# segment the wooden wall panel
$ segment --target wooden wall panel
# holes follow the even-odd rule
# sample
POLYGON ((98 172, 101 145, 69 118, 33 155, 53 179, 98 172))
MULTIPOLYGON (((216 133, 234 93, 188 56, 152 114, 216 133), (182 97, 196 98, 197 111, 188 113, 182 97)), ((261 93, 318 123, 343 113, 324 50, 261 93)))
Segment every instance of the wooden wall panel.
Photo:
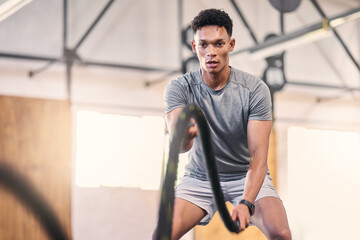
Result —
MULTIPOLYGON (((248 227, 247 229, 239 234, 232 233, 227 230, 222 221, 220 216, 217 211, 214 217, 208 225, 204 226, 199 226, 195 227, 195 240, 216 240, 220 239, 233 240, 244 240, 248 239, 257 240, 265 240, 267 239, 263 233, 255 226, 248 227)), ((270 137, 270 143, 268 157, 268 165, 274 184, 276 188, 276 138, 275 131, 273 130, 270 137)), ((230 213, 233 207, 228 201, 227 206, 230 213)))
MULTIPOLYGON (((4 96, 0 96, 0 161, 4 161, 26 177, 29 181, 42 195, 57 215, 63 227, 71 237, 71 112, 67 101, 50 100, 26 98, 4 96)), ((22 206, 20 202, 0 185, 0 239, 47 239, 45 232, 41 229, 40 225, 29 210, 22 206)))
POLYGON ((268 156, 268 166, 270 173, 271 178, 272 176, 272 181, 276 189, 277 185, 277 174, 276 167, 277 169, 276 158, 276 132, 273 128, 270 137, 270 142, 268 156))

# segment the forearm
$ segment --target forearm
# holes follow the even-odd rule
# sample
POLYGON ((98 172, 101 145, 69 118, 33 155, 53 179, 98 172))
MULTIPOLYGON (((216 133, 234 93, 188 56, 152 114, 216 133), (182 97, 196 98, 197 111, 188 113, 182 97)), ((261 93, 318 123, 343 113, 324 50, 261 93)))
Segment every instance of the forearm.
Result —
POLYGON ((250 156, 250 163, 248 171, 246 176, 245 187, 244 191, 243 198, 251 202, 254 202, 259 191, 263 183, 266 174, 268 169, 267 162, 269 144, 269 140, 271 129, 272 121, 249 121, 248 126, 248 144, 250 156))
POLYGON ((255 200, 263 183, 265 176, 267 173, 268 168, 266 163, 267 162, 263 160, 251 159, 249 168, 246 177, 243 198, 244 199, 253 203, 254 203, 255 200))
MULTIPOLYGON (((182 142, 180 152, 183 153, 189 151, 192 147, 194 139, 198 134, 198 130, 194 120, 190 119, 191 124, 190 124, 188 129, 182 142)), ((175 130, 176 123, 180 114, 182 110, 182 108, 177 108, 170 112, 171 113, 166 114, 166 119, 167 127, 168 127, 171 139, 172 139, 174 130, 175 130)))
MULTIPOLYGON (((264 165, 264 159, 251 158, 249 168, 246 177, 244 191, 243 196, 243 200, 246 200, 251 203, 254 203, 260 189, 263 183, 263 181, 267 171, 267 167, 266 160, 264 165)), ((250 223, 250 216, 255 212, 252 206, 245 202, 246 203, 240 203, 233 209, 232 214, 232 218, 234 222, 237 218, 240 223, 240 231, 245 229, 250 223)))
MULTIPOLYGON (((192 148, 194 140, 194 135, 189 135, 189 130, 188 128, 187 132, 184 137, 181 144, 180 149, 180 153, 184 153, 188 151, 192 148)), ((175 127, 176 121, 174 121, 173 124, 173 128, 170 132, 171 140, 173 137, 173 131, 175 127)))
POLYGON ((191 139, 186 139, 186 137, 183 141, 180 151, 180 153, 184 153, 190 150, 192 147, 194 139, 193 138, 191 139))

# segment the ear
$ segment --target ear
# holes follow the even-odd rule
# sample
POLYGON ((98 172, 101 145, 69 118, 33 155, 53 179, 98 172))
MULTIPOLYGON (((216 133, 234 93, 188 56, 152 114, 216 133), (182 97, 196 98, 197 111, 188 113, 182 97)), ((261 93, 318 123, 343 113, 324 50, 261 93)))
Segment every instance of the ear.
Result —
POLYGON ((230 41, 230 52, 232 52, 234 50, 235 46, 235 38, 231 38, 230 41))
POLYGON ((195 54, 196 52, 196 47, 195 42, 193 39, 191 42, 192 48, 192 50, 195 54))

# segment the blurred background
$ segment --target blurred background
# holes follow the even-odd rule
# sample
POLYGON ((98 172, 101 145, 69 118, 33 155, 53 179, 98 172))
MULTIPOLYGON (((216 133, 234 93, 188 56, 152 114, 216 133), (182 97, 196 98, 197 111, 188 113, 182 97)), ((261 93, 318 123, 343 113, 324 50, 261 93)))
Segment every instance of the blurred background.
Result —
MULTIPOLYGON (((234 1, 192 0, 0 0, 0 161, 9 165, 26 178, 49 204, 59 219, 61 225, 72 239, 150 239, 157 220, 160 188, 167 159, 169 141, 164 119, 163 91, 169 81, 198 66, 196 58, 188 47, 192 34, 188 27, 193 17, 204 8, 219 8, 228 12, 234 23, 233 36, 236 40, 235 50, 230 59, 230 65, 262 78, 268 85, 272 93, 274 122, 270 146, 269 165, 274 182, 287 210, 294 240, 331 239, 356 239, 360 196, 360 182, 358 178, 360 165, 360 0, 306 0, 298 1, 238 0, 234 1)), ((0 185, 0 239, 48 239, 47 235, 30 209, 26 208, 10 191, 0 185)), ((256 227, 250 227, 239 235, 229 233, 216 215, 214 219, 207 227, 197 227, 182 238, 187 240, 218 239, 266 239, 256 227)), ((181 156, 178 177, 186 163, 186 154, 181 156)))

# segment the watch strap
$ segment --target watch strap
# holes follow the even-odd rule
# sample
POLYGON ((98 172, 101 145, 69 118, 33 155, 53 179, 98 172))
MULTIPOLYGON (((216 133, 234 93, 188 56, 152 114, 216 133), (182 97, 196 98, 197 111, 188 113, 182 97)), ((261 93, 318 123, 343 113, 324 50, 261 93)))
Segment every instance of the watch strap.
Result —
POLYGON ((238 203, 240 204, 244 204, 248 207, 250 215, 251 216, 254 214, 255 210, 255 205, 252 203, 244 199, 243 199, 238 203))

